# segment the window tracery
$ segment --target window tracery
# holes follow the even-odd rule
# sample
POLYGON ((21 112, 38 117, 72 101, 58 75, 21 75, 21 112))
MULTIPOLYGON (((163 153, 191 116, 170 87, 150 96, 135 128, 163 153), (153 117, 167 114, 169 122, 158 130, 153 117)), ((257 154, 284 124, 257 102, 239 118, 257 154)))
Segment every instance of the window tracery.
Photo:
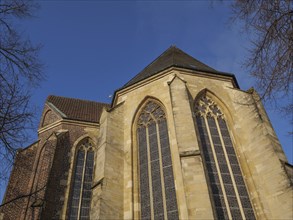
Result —
POLYGON ((138 161, 139 187, 140 203, 141 219, 178 219, 178 212, 175 187, 174 180, 170 147, 167 126, 166 116, 164 111, 160 105, 153 101, 149 101, 142 110, 138 118, 137 125, 138 153, 138 161))
POLYGON ((94 159, 94 153, 92 143, 88 138, 85 139, 78 145, 77 150, 75 165, 73 172, 72 187, 69 205, 69 219, 89 219, 90 207, 92 192, 91 188, 92 186, 93 173, 94 159))
POLYGON ((204 160, 210 185, 211 196, 213 200, 216 218, 221 219, 255 219, 253 210, 238 161, 229 133, 228 127, 227 127, 224 115, 216 103, 211 99, 205 95, 196 102, 194 107, 196 118, 196 123, 198 130, 202 148, 204 160))
POLYGON ((199 99, 195 106, 195 111, 196 115, 205 117, 206 116, 210 117, 223 118, 223 114, 215 102, 211 99, 205 96, 204 96, 200 99, 199 99))

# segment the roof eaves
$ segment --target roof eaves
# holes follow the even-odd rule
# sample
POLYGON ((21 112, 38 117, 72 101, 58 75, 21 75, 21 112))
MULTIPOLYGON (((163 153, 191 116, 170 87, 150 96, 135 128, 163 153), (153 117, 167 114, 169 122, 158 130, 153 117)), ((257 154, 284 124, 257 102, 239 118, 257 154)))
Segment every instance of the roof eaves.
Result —
MULTIPOLYGON (((212 73, 220 75, 233 77, 233 78, 236 82, 236 86, 239 88, 238 82, 236 80, 235 75, 231 73, 223 72, 215 70, 206 70, 199 68, 187 66, 177 65, 179 64, 176 64, 169 66, 154 73, 153 76, 159 73, 160 72, 164 71, 171 67, 174 67, 186 69, 198 71, 208 73, 212 73)), ((143 80, 147 79, 149 77, 147 77, 135 82, 130 84, 126 86, 126 85, 123 86, 116 90, 117 91, 121 90, 122 89, 126 88, 143 80)))
MULTIPOLYGON (((174 67, 186 69, 198 71, 207 73, 211 73, 220 75, 225 76, 232 77, 234 82, 235 82, 235 85, 239 90, 240 88, 236 78, 234 74, 225 72, 218 71, 214 70, 215 71, 209 70, 209 71, 198 68, 193 67, 189 67, 178 65, 172 65, 165 68, 154 73, 153 76, 154 76, 160 72, 164 71, 171 67, 174 67)), ((111 108, 113 107, 115 96, 116 98, 116 93, 121 90, 140 82, 148 78, 149 77, 147 77, 135 82, 130 84, 126 86, 127 85, 125 85, 114 91, 114 94, 112 98, 111 104, 111 108)))
POLYGON ((99 124, 99 122, 91 120, 87 120, 72 118, 66 118, 66 120, 75 121, 81 122, 85 122, 99 124))
POLYGON ((193 67, 189 67, 177 65, 175 67, 187 69, 192 70, 208 73, 211 73, 219 75, 224 76, 232 77, 234 82, 235 82, 235 86, 240 89, 239 85, 235 76, 233 73, 224 72, 215 70, 206 70, 199 68, 193 67))

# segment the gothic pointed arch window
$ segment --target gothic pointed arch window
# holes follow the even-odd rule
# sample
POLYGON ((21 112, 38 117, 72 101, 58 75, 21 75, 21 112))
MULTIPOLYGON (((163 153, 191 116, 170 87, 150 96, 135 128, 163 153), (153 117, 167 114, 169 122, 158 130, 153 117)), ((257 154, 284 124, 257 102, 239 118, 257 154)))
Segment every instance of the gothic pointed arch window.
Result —
POLYGON ((206 168, 208 181, 210 185, 210 192, 213 202, 214 212, 217 219, 247 219, 251 220, 255 219, 254 213, 248 193, 234 148, 229 132, 224 115, 219 107, 212 99, 205 95, 203 95, 195 104, 196 124, 198 129, 203 155, 203 159, 206 168))
POLYGON ((147 101, 138 117, 137 124, 138 159, 139 192, 140 202, 140 215, 141 219, 178 219, 178 212, 174 179, 171 154, 169 140, 166 116, 164 111, 160 104, 155 101, 147 101))
POLYGON ((92 194, 92 183, 93 177, 94 157, 93 144, 88 137, 80 142, 77 146, 77 152, 75 158, 75 162, 73 170, 72 186, 70 198, 69 203, 69 219, 74 220, 85 219, 89 219, 91 198, 92 194))

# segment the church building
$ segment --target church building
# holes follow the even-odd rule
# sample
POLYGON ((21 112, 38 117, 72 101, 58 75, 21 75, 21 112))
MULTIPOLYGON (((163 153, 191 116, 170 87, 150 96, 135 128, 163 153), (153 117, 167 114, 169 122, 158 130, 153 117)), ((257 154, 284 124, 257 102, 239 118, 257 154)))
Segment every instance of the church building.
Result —
POLYGON ((254 88, 247 91, 241 90, 233 74, 218 71, 197 60, 173 45, 122 87, 116 90, 111 104, 50 95, 45 102, 38 130, 38 140, 27 147, 18 151, 0 212, 0 219, 8 220, 59 219, 139 219, 143 220, 232 219, 293 219, 293 167, 289 164, 258 95, 254 88))

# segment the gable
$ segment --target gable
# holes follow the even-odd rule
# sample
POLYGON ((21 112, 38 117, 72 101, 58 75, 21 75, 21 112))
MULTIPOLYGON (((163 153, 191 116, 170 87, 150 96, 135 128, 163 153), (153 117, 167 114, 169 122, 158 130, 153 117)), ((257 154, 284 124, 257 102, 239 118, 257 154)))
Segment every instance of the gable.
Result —
POLYGON ((59 118, 57 114, 50 109, 50 110, 47 111, 44 116, 42 124, 42 127, 44 127, 48 125, 53 123, 54 122, 59 120, 60 118, 60 116, 59 118))
POLYGON ((59 114, 62 118, 67 119, 81 121, 89 122, 98 123, 102 112, 104 108, 108 108, 110 105, 106 103, 77 99, 50 95, 47 99, 46 103, 59 114))
POLYGON ((62 119, 62 117, 52 109, 46 104, 45 105, 42 116, 40 122, 39 128, 45 127, 57 121, 62 119))

